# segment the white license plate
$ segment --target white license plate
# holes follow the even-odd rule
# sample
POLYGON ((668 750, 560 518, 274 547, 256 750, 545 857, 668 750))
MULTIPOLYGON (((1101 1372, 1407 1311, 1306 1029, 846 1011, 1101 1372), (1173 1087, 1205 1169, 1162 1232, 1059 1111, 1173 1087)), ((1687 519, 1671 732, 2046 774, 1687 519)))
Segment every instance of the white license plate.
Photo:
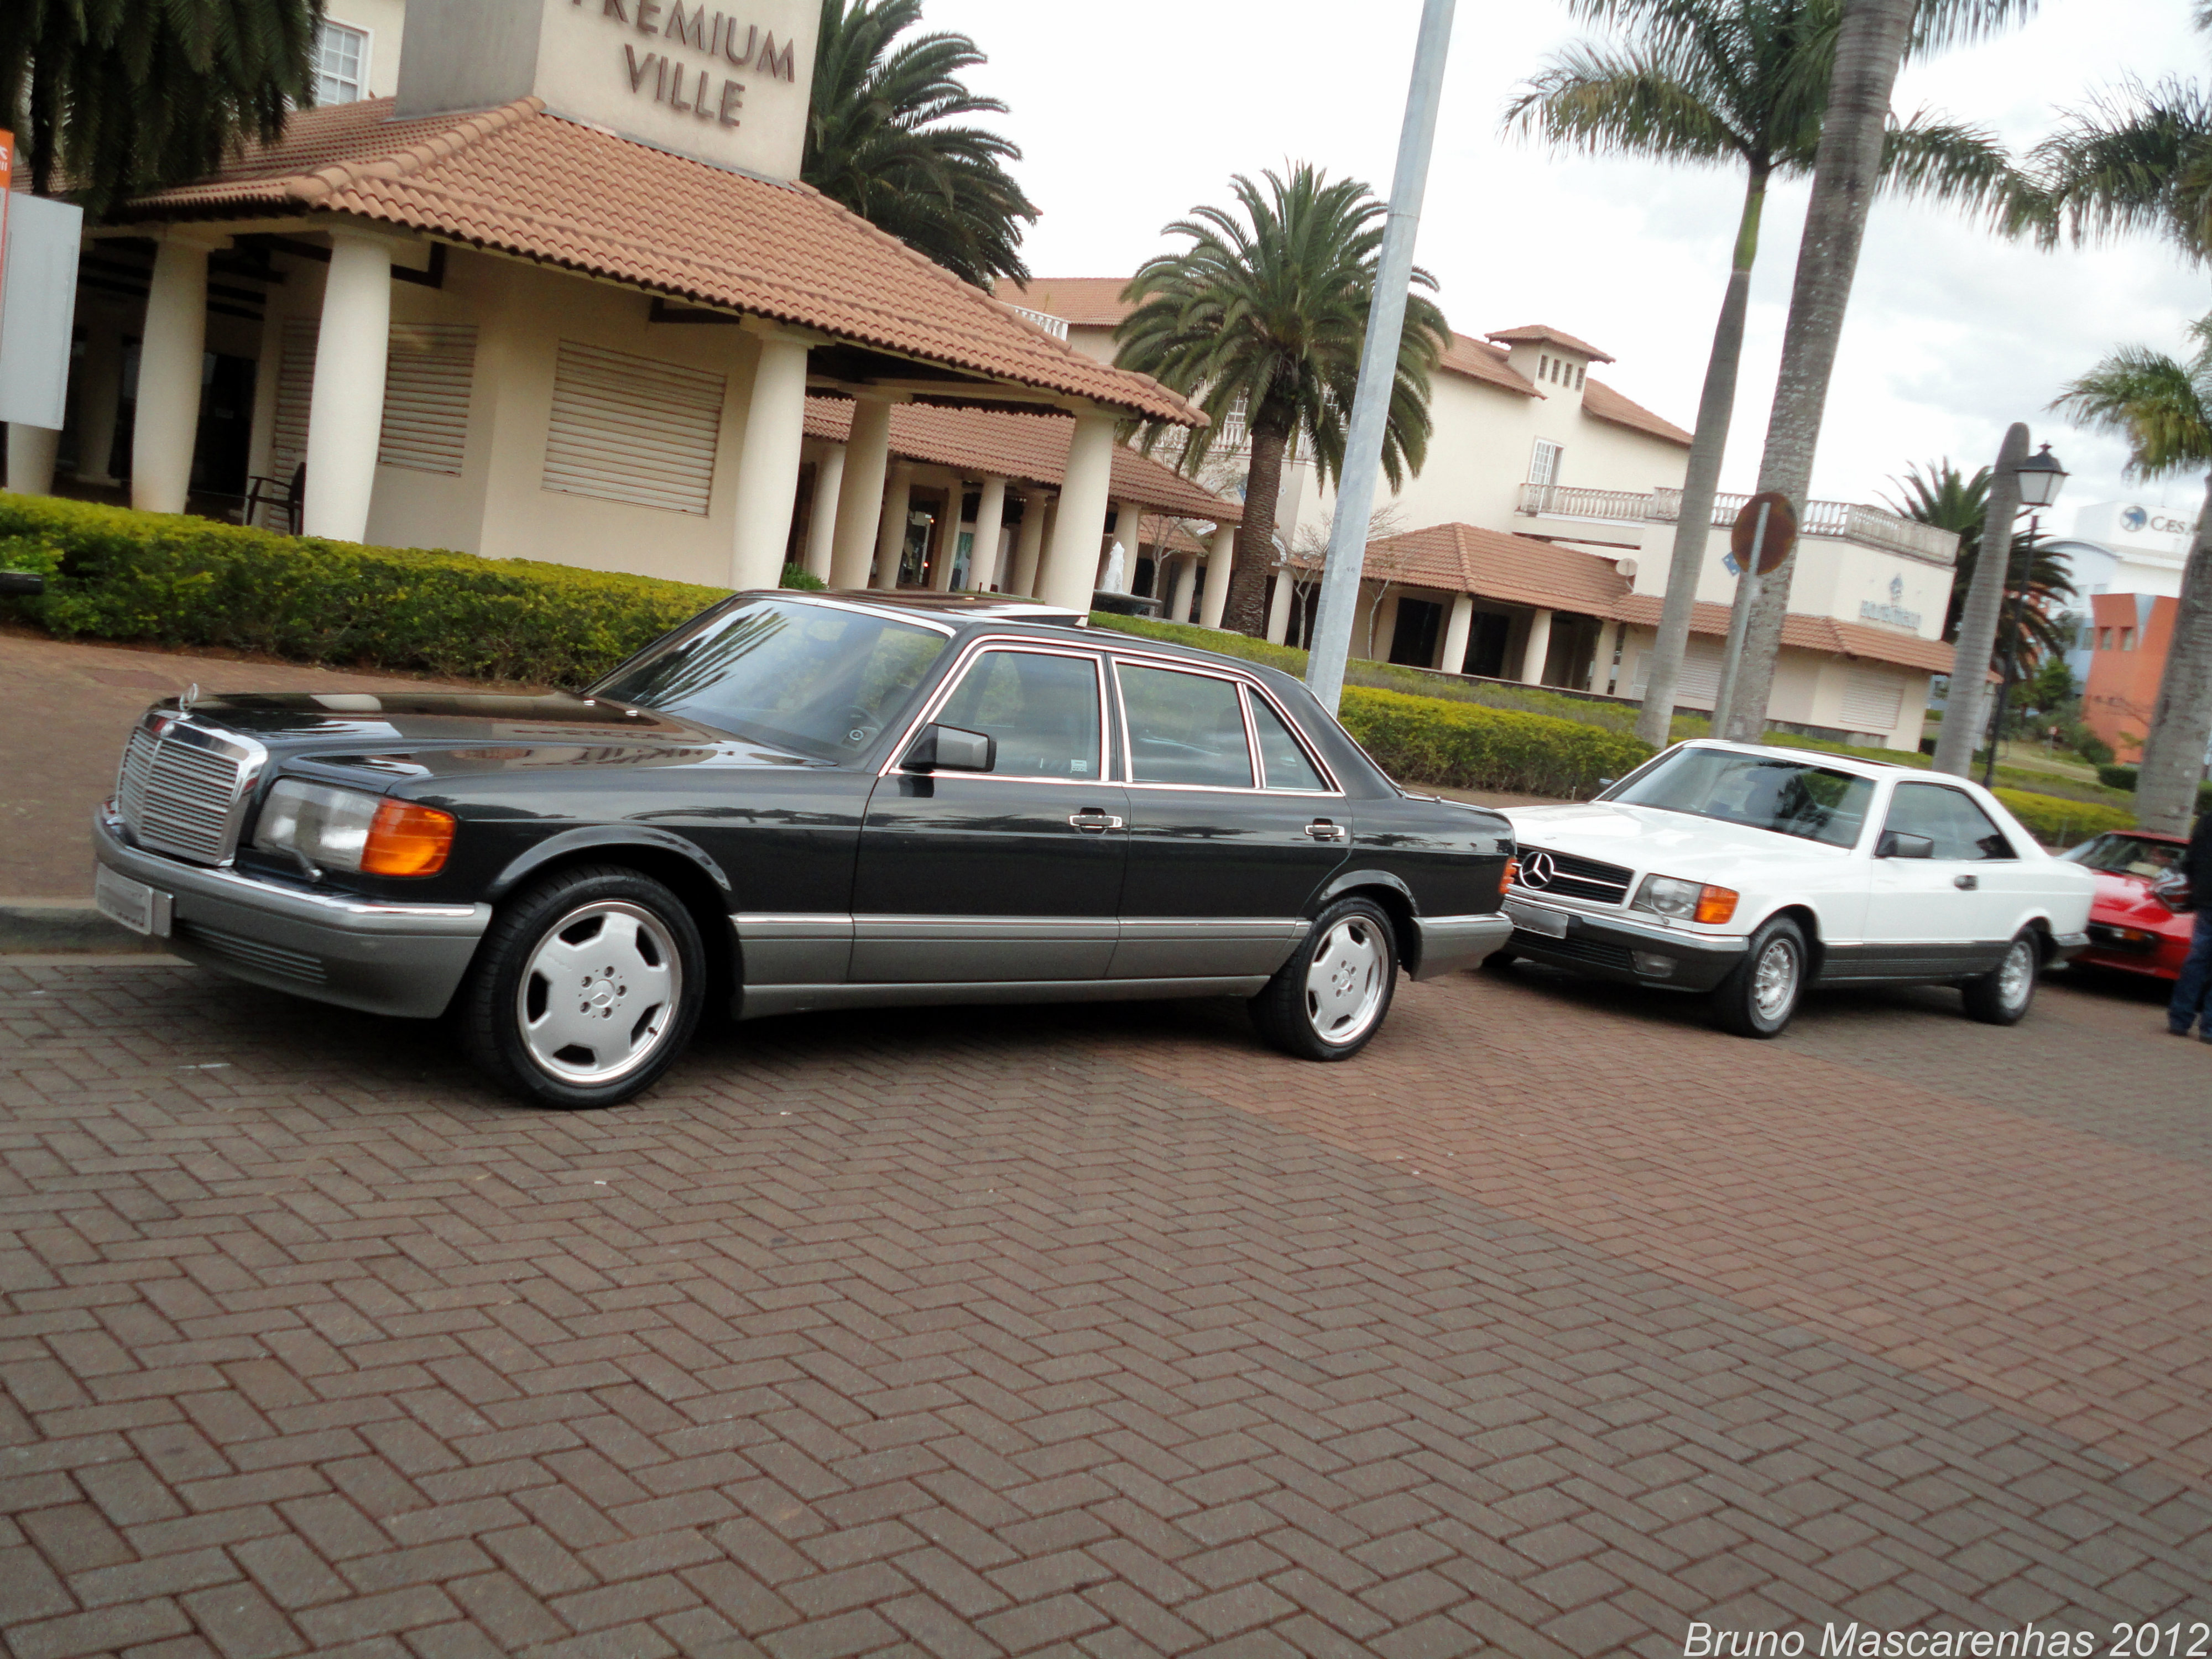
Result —
POLYGON ((1564 915, 1547 909, 1518 903, 1510 899, 1502 907, 1516 927, 1534 933, 1556 938, 1565 938, 1568 931, 1568 918, 1564 915))
POLYGON ((100 912, 116 923, 141 936, 167 936, 169 932, 171 896, 101 866, 96 870, 94 902, 100 912))

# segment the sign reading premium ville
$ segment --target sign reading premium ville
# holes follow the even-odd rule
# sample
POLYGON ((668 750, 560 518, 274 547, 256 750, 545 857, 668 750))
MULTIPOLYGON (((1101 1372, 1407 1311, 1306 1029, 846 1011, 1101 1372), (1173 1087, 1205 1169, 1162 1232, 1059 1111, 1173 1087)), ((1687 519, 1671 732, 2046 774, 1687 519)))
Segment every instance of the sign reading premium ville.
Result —
POLYGON ((782 180, 797 177, 802 156, 821 0, 720 0, 720 7, 683 0, 412 0, 404 35, 396 115, 405 116, 479 109, 533 93, 555 113, 598 125, 659 148, 782 180))

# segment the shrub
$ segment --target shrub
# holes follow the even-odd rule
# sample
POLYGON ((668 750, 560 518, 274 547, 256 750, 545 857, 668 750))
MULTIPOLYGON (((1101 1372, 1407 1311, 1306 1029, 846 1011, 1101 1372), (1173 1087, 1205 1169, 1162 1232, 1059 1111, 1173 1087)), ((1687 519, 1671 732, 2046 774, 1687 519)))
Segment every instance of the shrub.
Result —
POLYGON ((440 675, 558 684, 587 680, 723 596, 724 590, 554 564, 292 538, 200 520, 12 494, 0 495, 0 546, 36 541, 59 552, 46 597, 15 601, 17 610, 55 635, 232 648, 306 661, 424 671, 440 675))
POLYGON ((783 568, 779 584, 784 589, 804 591, 825 591, 828 587, 828 583, 797 563, 787 563, 783 568))
POLYGON ((2081 759, 2091 765, 2101 767, 2113 762, 2115 753, 2110 745, 2093 733, 2084 732, 2075 744, 2075 751, 2081 759))
POLYGON ((1572 798, 1587 797, 1607 777, 1620 777, 1650 757, 1653 748, 1631 736, 1553 717, 1362 687, 1346 688, 1339 718, 1382 770, 1403 783, 1441 785, 1572 798))
POLYGON ((2140 769, 2134 766, 2113 764, 2099 764, 2096 769, 2100 782, 2109 787, 2130 792, 2136 791, 2140 769))
POLYGON ((2059 798, 2001 787, 1993 791, 2000 801, 2041 844, 2056 848, 2068 848, 2104 831, 2130 828, 2135 821, 2131 811, 2111 806, 2067 800, 2059 798))

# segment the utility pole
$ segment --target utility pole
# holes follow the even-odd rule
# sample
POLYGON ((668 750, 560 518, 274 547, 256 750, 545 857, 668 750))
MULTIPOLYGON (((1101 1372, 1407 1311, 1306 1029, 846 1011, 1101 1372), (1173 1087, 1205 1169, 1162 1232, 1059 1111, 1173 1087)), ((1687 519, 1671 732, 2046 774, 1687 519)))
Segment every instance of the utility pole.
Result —
POLYGON ((1309 689, 1332 714, 1338 708, 1358 603, 1368 528, 1376 486, 1386 418, 1395 380, 1417 232, 1431 156, 1455 0, 1425 0, 1390 199, 1368 320, 1306 674, 1309 689))

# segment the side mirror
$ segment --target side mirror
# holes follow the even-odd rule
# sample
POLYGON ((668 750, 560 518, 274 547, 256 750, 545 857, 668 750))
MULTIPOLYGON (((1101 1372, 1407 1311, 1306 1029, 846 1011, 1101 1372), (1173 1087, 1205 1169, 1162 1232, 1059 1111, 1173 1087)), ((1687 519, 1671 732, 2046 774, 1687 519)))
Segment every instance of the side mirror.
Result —
POLYGON ((996 742, 990 735, 933 724, 924 728, 909 748, 901 763, 902 769, 915 771, 955 771, 986 773, 994 770, 996 742))
POLYGON ((1930 837, 1906 832, 1884 830, 1878 840, 1875 855, 1878 859, 1929 859, 1932 857, 1934 844, 1930 837))

